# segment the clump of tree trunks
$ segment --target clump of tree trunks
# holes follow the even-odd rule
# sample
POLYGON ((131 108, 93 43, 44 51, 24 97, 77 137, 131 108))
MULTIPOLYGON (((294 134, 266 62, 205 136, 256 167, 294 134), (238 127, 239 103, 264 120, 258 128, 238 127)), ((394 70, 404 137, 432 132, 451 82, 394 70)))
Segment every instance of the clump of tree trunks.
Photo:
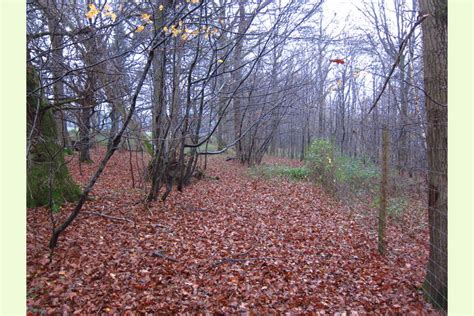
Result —
POLYGON ((195 153, 194 156, 185 155, 181 160, 174 157, 160 157, 158 160, 156 157, 149 163, 144 175, 145 181, 150 181, 152 185, 152 193, 147 196, 148 201, 156 200, 158 193, 164 184, 166 188, 161 198, 164 201, 171 192, 173 185, 176 184, 179 191, 182 191, 183 187, 189 185, 193 178, 198 180, 204 178, 204 171, 197 166, 197 156, 195 153))
POLYGON ((58 142, 57 127, 53 115, 52 110, 38 93, 30 94, 40 86, 38 78, 32 66, 27 66, 27 87, 29 95, 27 98, 27 138, 28 142, 27 163, 27 207, 34 207, 48 205, 51 207, 55 207, 66 201, 76 201, 80 194, 80 188, 71 180, 65 161, 63 148, 58 142))

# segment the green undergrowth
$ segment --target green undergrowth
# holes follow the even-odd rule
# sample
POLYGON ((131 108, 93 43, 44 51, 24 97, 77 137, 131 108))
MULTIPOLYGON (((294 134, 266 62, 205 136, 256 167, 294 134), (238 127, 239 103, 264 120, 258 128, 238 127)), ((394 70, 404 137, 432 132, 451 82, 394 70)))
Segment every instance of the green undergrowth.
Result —
MULTIPOLYGON (((389 217, 396 219, 400 218, 408 207, 408 200, 406 197, 398 196, 396 197, 392 197, 388 198, 387 203, 387 212, 389 217)), ((380 206, 380 197, 378 196, 376 197, 375 197, 372 203, 372 207, 377 210, 380 206)))
POLYGON ((300 167, 278 166, 255 166, 250 168, 248 172, 251 176, 258 177, 262 177, 267 179, 279 177, 279 178, 283 178, 291 180, 301 181, 305 181, 309 180, 310 171, 306 166, 300 167))
POLYGON ((326 140, 315 140, 306 153, 306 158, 303 166, 299 167, 279 166, 255 166, 250 169, 249 173, 254 176, 261 176, 267 178, 282 177, 294 180, 315 182, 330 190, 347 189, 356 192, 360 191, 365 187, 370 187, 377 183, 380 175, 379 171, 376 165, 365 162, 361 159, 358 159, 344 155, 336 154, 332 144, 326 140))
MULTIPOLYGON (((379 207, 380 181, 381 174, 379 166, 368 159, 358 158, 338 153, 334 146, 329 140, 317 139, 311 145, 306 152, 304 166, 299 167, 281 166, 254 166, 248 170, 249 175, 268 179, 273 178, 283 178, 298 181, 308 181, 318 184, 329 193, 354 205, 362 203, 370 208, 375 209, 379 207)), ((393 170, 389 174, 390 183, 389 196, 387 210, 389 216, 393 218, 400 218, 408 208, 410 198, 406 196, 407 179, 403 179, 393 170)))
POLYGON ((380 173, 376 165, 365 160, 341 154, 336 154, 336 150, 330 141, 323 139, 318 139, 313 142, 307 152, 305 162, 311 172, 311 178, 329 190, 334 193, 341 192, 345 194, 349 192, 359 195, 367 193, 377 182, 380 176, 380 173))

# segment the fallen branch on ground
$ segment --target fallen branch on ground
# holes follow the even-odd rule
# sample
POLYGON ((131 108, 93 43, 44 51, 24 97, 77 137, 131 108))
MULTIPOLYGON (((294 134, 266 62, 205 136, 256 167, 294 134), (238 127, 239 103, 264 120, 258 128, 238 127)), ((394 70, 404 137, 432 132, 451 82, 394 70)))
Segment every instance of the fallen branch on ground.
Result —
POLYGON ((200 208, 190 207, 186 209, 186 211, 193 212, 205 212, 218 213, 215 211, 210 209, 204 208, 200 208))
POLYGON ((226 263, 236 263, 248 261, 267 260, 280 259, 282 258, 274 257, 254 257, 252 258, 224 258, 217 260, 214 263, 211 267, 215 267, 221 264, 226 263))
POLYGON ((157 257, 161 258, 175 262, 178 262, 178 260, 172 257, 170 257, 164 254, 163 252, 159 251, 154 251, 152 254, 153 257, 157 257))
POLYGON ((168 226, 159 224, 153 224, 153 226, 158 228, 162 228, 169 231, 173 231, 173 229, 168 226))
POLYGON ((125 218, 112 216, 104 214, 99 212, 94 212, 84 211, 81 213, 88 215, 94 215, 99 216, 113 220, 126 221, 132 223, 134 226, 135 224, 135 222, 129 219, 125 218))

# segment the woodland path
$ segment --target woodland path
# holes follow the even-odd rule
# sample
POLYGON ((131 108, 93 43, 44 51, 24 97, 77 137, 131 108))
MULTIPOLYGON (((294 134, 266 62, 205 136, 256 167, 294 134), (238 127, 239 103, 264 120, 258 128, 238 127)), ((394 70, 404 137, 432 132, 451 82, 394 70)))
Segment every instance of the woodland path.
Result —
MULTIPOLYGON (((188 313, 216 312, 225 314, 247 312, 261 314, 328 312, 355 312, 359 315, 377 313, 414 311, 432 314, 431 306, 425 303, 419 288, 423 279, 428 250, 426 230, 408 240, 396 227, 388 231, 390 252, 386 258, 377 255, 375 221, 367 216, 356 216, 311 183, 253 177, 235 162, 227 162, 221 157, 214 157, 209 160, 205 178, 192 184, 181 193, 173 191, 166 202, 152 203, 148 209, 138 202, 144 195, 144 189, 132 189, 128 152, 115 154, 94 190, 95 199, 87 202, 81 215, 61 237, 52 264, 48 264, 48 239, 51 228, 47 209, 28 209, 28 307, 31 312, 96 314, 133 312, 188 313), (97 216, 95 212, 105 214, 110 217, 97 216)), ((76 160, 69 166, 77 182, 85 183, 96 165, 81 165, 82 176, 76 160)), ((101 152, 95 151, 92 158, 97 162, 101 152)), ((69 211, 73 205, 65 205, 63 212, 69 211)), ((138 188, 139 182, 137 172, 134 177, 138 188)))

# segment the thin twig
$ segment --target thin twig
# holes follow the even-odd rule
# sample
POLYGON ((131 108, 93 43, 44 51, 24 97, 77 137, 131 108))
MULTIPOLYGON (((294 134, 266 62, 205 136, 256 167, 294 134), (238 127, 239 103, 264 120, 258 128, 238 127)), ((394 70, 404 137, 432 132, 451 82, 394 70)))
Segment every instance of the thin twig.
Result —
POLYGON ((164 254, 164 253, 160 251, 156 251, 152 253, 153 258, 154 257, 157 257, 172 261, 173 262, 178 262, 178 260, 172 257, 170 257, 164 254))
POLYGON ((369 115, 376 106, 387 86, 389 81, 391 78, 396 68, 400 62, 401 61, 401 57, 409 39, 415 30, 417 26, 421 24, 429 15, 430 14, 426 14, 419 16, 417 21, 416 22, 412 27, 410 31, 400 44, 398 53, 390 71, 387 77, 386 78, 383 86, 382 89, 375 100, 372 106, 368 112, 367 115, 369 115))
POLYGON ((226 263, 235 263, 248 261, 265 260, 280 259, 277 257, 253 257, 251 258, 223 258, 215 261, 215 263, 210 267, 215 267, 221 264, 226 263))
POLYGON ((153 224, 154 227, 163 228, 169 231, 173 231, 174 230, 169 227, 169 226, 158 224, 153 224))
POLYGON ((108 215, 98 212, 92 212, 84 211, 81 213, 88 215, 94 215, 99 216, 113 220, 126 221, 132 223, 134 226, 135 224, 135 222, 129 219, 121 217, 117 217, 108 215))

